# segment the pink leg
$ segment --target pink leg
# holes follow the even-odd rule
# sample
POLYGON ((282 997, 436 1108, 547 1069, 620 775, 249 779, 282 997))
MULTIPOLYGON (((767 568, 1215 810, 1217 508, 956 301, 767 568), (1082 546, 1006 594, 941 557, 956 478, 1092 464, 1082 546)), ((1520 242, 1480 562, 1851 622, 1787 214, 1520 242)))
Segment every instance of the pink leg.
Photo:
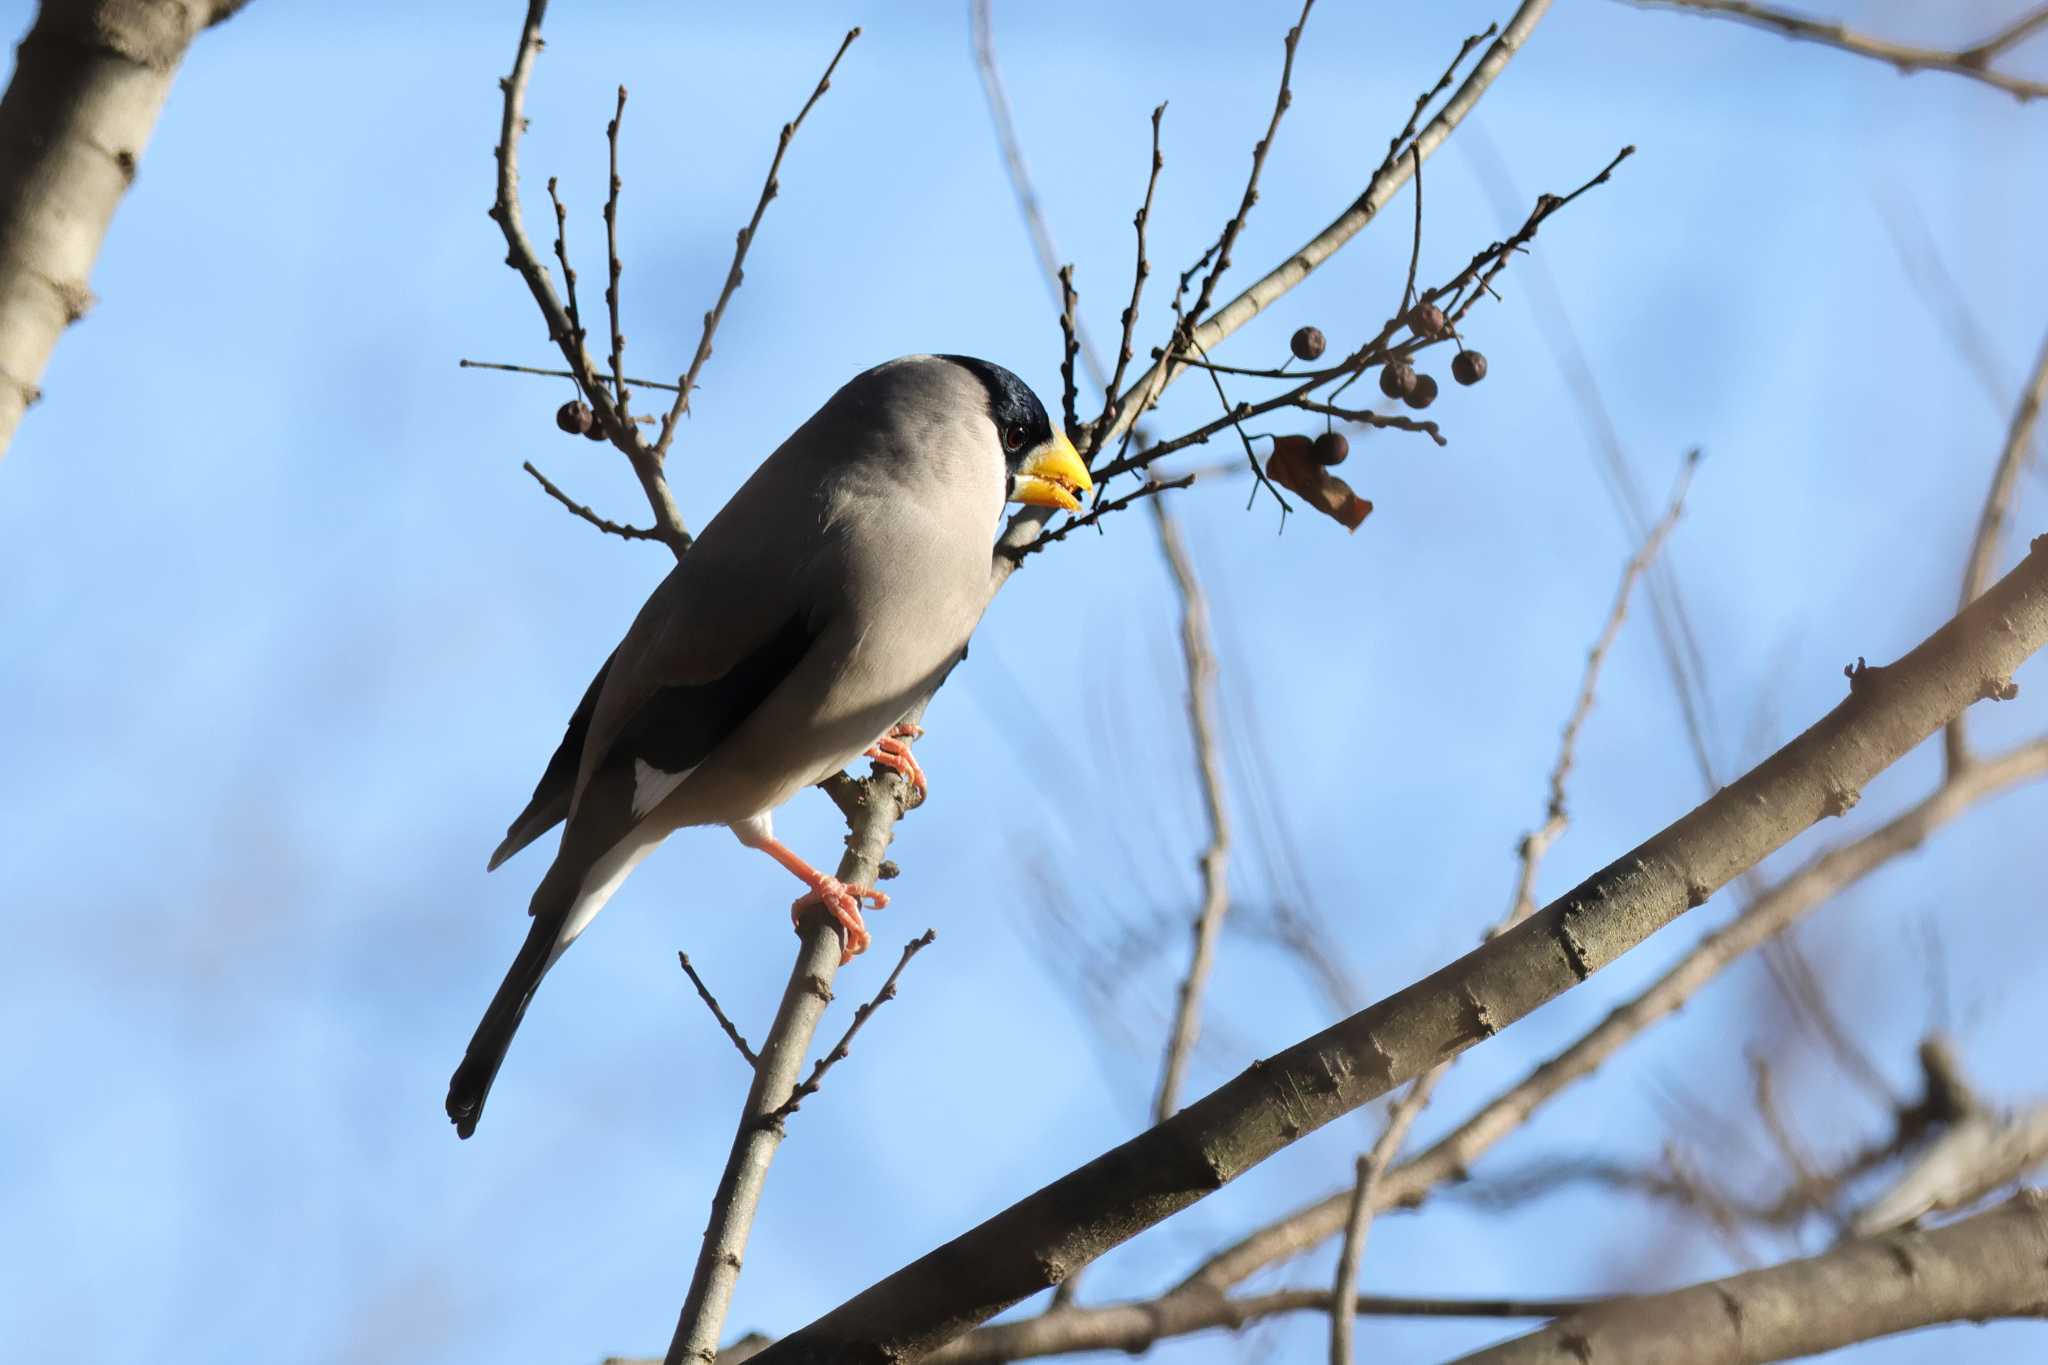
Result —
POLYGON ((842 941, 842 965, 866 949, 871 940, 861 914, 862 901, 868 901, 877 909, 886 907, 889 898, 879 890, 851 885, 818 871, 778 840, 770 838, 753 843, 812 888, 791 905, 792 923, 799 922, 803 911, 813 904, 820 904, 839 923, 842 941))
POLYGON ((922 727, 902 722, 865 751, 865 756, 903 776, 914 787, 921 802, 927 794, 927 782, 924 772, 911 751, 910 743, 924 734, 922 727))

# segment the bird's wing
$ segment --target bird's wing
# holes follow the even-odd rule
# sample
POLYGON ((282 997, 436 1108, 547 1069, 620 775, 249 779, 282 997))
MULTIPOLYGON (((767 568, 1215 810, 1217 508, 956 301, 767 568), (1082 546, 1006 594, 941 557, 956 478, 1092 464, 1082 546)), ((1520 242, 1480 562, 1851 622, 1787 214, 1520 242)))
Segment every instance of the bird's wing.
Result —
POLYGON ((599 773, 631 777, 631 810, 636 819, 655 806, 793 672, 833 613, 831 585, 841 577, 839 536, 828 526, 818 466, 793 439, 751 475, 649 598, 615 652, 586 730, 571 802, 572 812, 582 807, 599 773))
POLYGON ((524 810, 512 822, 503 841, 491 855, 487 870, 494 870, 568 815, 583 748, 597 700, 615 656, 607 656, 570 718, 563 738, 555 751, 524 810))

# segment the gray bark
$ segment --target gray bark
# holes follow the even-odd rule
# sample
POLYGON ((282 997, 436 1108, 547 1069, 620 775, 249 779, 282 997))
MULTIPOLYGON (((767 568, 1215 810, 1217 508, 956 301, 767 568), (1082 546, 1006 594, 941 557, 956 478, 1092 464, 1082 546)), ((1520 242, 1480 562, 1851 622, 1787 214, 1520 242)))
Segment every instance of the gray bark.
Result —
POLYGON ((1580 983, 1826 816, 1846 812, 1867 782, 1979 698, 2011 695, 2013 670, 2048 642, 2048 537, 2041 537, 2017 569, 1913 651, 1889 667, 1852 670, 1849 696, 1829 714, 1749 773, 1531 918, 1422 981, 1252 1067, 1210 1095, 895 1273, 762 1354, 762 1362, 898 1362, 918 1359, 966 1329, 1066 1276, 1139 1232, 1179 1212, 1315 1129, 1447 1060, 1580 983))
POLYGON ((14 74, 0 105, 0 457, 4 457, 27 407, 33 402, 60 334, 90 308, 89 276, 115 210, 132 181, 178 68, 195 34, 239 9, 244 0, 45 0, 19 49, 14 74))
POLYGON ((1739 1365, 1801 1357, 1916 1328, 1959 1320, 2048 1315, 2048 1207, 2039 1193, 2026 1192, 1985 1213, 1928 1233, 1904 1231, 1847 1243, 1817 1256, 1661 1294, 1605 1303, 1560 1319, 1541 1330, 1461 1358, 1457 1365, 1739 1365))

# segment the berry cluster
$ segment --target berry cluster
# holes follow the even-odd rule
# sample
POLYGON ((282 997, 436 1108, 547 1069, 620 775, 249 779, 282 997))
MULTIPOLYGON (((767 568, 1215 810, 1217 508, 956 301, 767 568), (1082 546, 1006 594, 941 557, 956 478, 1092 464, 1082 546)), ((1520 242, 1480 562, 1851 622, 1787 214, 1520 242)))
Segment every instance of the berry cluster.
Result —
MULTIPOLYGON (((1428 408, 1438 396, 1440 386, 1432 375, 1417 372, 1408 359, 1400 357, 1382 366, 1379 383, 1383 394, 1418 410, 1428 408)), ((1410 310, 1406 319, 1407 325, 1418 338, 1429 340, 1456 339, 1441 308, 1432 303, 1423 303, 1410 310)), ((1451 364, 1452 377, 1461 385, 1470 386, 1483 380, 1488 372, 1484 354, 1463 348, 1462 343, 1451 364)))

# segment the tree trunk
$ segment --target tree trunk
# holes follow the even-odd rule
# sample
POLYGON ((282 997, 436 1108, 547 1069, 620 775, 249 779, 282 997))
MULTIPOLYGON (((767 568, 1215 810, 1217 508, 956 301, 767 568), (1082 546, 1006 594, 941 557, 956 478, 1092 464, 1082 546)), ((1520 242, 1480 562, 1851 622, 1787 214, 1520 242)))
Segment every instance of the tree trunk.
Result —
POLYGON ((4 457, 26 408, 40 395, 38 386, 61 331, 84 314, 91 302, 88 277, 116 206, 131 182, 178 67, 196 32, 229 16, 247 0, 44 0, 33 26, 19 47, 13 78, 0 102, 0 457, 4 457))

